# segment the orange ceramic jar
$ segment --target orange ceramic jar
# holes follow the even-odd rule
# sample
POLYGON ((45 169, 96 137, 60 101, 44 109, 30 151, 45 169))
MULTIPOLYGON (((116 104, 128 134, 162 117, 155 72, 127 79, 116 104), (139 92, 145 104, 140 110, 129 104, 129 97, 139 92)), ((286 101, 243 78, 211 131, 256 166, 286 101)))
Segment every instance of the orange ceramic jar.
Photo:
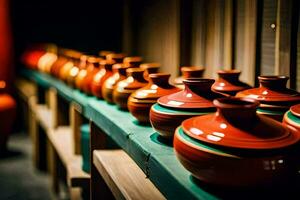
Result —
POLYGON ((144 77, 147 81, 150 79, 148 78, 150 74, 157 73, 159 72, 159 68, 161 67, 160 63, 144 63, 140 65, 140 68, 145 70, 144 73, 144 77))
POLYGON ((203 67, 197 66, 184 66, 180 68, 181 72, 182 75, 174 79, 174 85, 182 89, 184 89, 184 87, 183 80, 189 78, 202 78, 203 74, 205 69, 203 67))
POLYGON ((66 63, 60 68, 59 73, 59 78, 64 81, 66 82, 69 75, 70 70, 71 70, 74 65, 78 65, 80 58, 82 55, 81 53, 73 50, 68 50, 70 51, 66 51, 65 54, 68 59, 68 62, 66 63))
POLYGON ((115 54, 117 53, 114 53, 106 55, 106 60, 112 60, 116 62, 117 63, 123 63, 123 61, 126 55, 122 53, 115 54))
POLYGON ((100 70, 94 75, 93 80, 91 86, 91 88, 92 94, 101 99, 102 98, 102 86, 106 79, 108 79, 113 74, 112 69, 113 64, 115 64, 115 61, 111 60, 103 60, 101 61, 100 62, 100 70))
POLYGON ((92 94, 91 89, 93 79, 96 73, 98 73, 100 69, 100 61, 103 59, 94 57, 89 57, 88 59, 86 71, 86 75, 83 80, 82 87, 81 89, 87 94, 90 95, 92 94))
POLYGON ((85 55, 81 55, 79 61, 77 60, 75 60, 75 62, 71 69, 68 71, 67 80, 68 85, 72 87, 75 87, 75 82, 76 78, 80 71, 80 70, 85 68, 86 66, 86 62, 88 57, 85 55))
POLYGON ((138 56, 134 56, 136 57, 125 57, 123 61, 124 65, 127 67, 133 68, 135 67, 139 67, 142 61, 142 58, 138 56))
POLYGON ((117 63, 119 64, 113 64, 113 75, 107 79, 104 83, 102 87, 102 95, 105 100, 109 103, 114 103, 113 98, 113 91, 115 87, 118 82, 123 80, 126 79, 126 69, 128 69, 128 67, 125 67, 124 64, 117 63))
POLYGON ((119 108, 127 110, 127 103, 128 99, 131 94, 132 93, 138 89, 143 87, 147 85, 147 81, 145 80, 143 76, 144 70, 140 68, 130 68, 126 70, 127 74, 127 78, 126 79, 119 82, 117 84, 113 92, 113 100, 117 105, 119 108))

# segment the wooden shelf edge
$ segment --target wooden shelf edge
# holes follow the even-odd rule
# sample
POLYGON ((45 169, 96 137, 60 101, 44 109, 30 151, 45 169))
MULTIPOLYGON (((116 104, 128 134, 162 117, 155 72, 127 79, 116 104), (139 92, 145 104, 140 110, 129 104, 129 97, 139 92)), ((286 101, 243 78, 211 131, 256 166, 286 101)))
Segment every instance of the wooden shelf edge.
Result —
POLYGON ((103 178, 106 183, 110 188, 112 192, 116 199, 166 199, 146 176, 143 172, 131 158, 122 150, 97 150, 93 152, 93 162, 95 166, 103 178))

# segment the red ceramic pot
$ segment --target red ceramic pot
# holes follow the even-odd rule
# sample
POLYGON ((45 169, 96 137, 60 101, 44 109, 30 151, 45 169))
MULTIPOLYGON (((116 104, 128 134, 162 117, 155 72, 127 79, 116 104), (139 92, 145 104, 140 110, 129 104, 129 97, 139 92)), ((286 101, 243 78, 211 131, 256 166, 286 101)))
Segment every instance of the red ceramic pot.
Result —
POLYGON ((16 103, 14 99, 8 94, 4 92, 4 87, 5 89, 6 84, 4 81, 0 81, 0 154, 6 152, 7 142, 10 134, 12 130, 13 124, 15 118, 16 110, 16 103))
POLYGON ((147 85, 147 81, 145 80, 143 76, 144 70, 140 68, 130 68, 126 70, 127 74, 127 78, 123 80, 118 82, 113 92, 113 100, 119 108, 127 110, 128 109, 127 104, 128 99, 131 94, 135 91, 147 85))
POLYGON ((106 60, 112 60, 116 62, 114 63, 123 63, 123 61, 126 55, 122 53, 117 53, 119 54, 114 53, 106 55, 106 60))
POLYGON ((64 81, 68 81, 67 80, 69 73, 69 72, 75 64, 76 60, 75 62, 76 59, 78 63, 82 55, 81 53, 73 50, 69 50, 65 52, 65 55, 68 60, 68 62, 66 63, 60 68, 59 73, 59 78, 64 81))
POLYGON ((123 60, 123 62, 126 67, 133 68, 138 68, 140 65, 142 61, 142 58, 138 56, 133 56, 135 57, 125 57, 123 60))
POLYGON ((189 78, 201 78, 203 75, 205 69, 203 67, 197 66, 184 66, 180 68, 181 72, 182 75, 174 79, 174 84, 178 87, 182 89, 184 89, 184 87, 183 80, 189 78))
MULTIPOLYGON (((75 87, 76 77, 78 76, 80 71, 86 68, 86 64, 87 60, 88 57, 85 55, 81 55, 79 59, 74 61, 74 65, 72 67, 68 72, 67 77, 67 81, 66 81, 70 87, 75 87)), ((78 83, 77 85, 79 85, 78 83)))
POLYGON ((157 73, 159 72, 159 69, 161 65, 159 64, 161 63, 144 63, 140 65, 140 68, 145 70, 144 72, 144 76, 145 80, 149 81, 149 78, 148 78, 150 74, 157 73))
POLYGON ((289 111, 286 112, 283 119, 283 124, 286 126, 292 131, 300 135, 300 104, 295 104, 297 105, 292 106, 289 111))
POLYGON ((87 61, 86 75, 83 80, 82 83, 82 88, 81 88, 86 94, 91 95, 92 93, 92 88, 91 90, 92 84, 92 82, 95 75, 99 72, 100 68, 100 63, 102 60, 101 58, 91 57, 89 57, 87 61))
POLYGON ((85 58, 81 60, 80 68, 77 75, 74 78, 75 83, 75 87, 80 90, 83 90, 83 84, 84 80, 87 75, 88 71, 87 73, 88 59, 91 57, 89 56, 85 56, 87 57, 83 57, 85 58))
POLYGON ((300 136, 290 131, 280 123, 270 118, 256 114, 256 109, 259 104, 257 100, 236 98, 222 98, 214 101, 214 105, 218 108, 216 113, 192 118, 185 120, 182 124, 176 131, 174 139, 174 147, 177 157, 183 166, 197 178, 204 182, 218 185, 229 186, 255 186, 280 183, 296 175, 299 169, 299 146, 300 136))
POLYGON ((289 78, 285 76, 260 76, 258 77, 260 85, 259 88, 255 88, 242 91, 236 94, 237 97, 245 97, 257 100, 261 103, 257 111, 258 113, 272 118, 277 120, 281 122, 284 114, 291 106, 300 103, 300 95, 297 91, 286 88, 286 84, 289 78))
POLYGON ((102 93, 103 99, 107 101, 109 103, 114 103, 113 98, 113 90, 114 90, 116 85, 118 82, 123 80, 126 79, 126 69, 128 69, 128 67, 125 67, 124 64, 120 64, 120 63, 118 64, 114 64, 113 67, 113 75, 106 80, 103 84, 102 89, 102 93))
POLYGON ((101 52, 100 50, 98 54, 100 58, 105 59, 106 59, 106 56, 110 54, 114 54, 115 52, 107 50, 101 50, 101 52))
POLYGON ((163 137, 172 139, 176 128, 180 125, 183 120, 190 118, 194 116, 204 115, 215 111, 215 107, 212 102, 216 98, 224 97, 224 95, 213 91, 211 89, 212 84, 214 83, 214 79, 188 78, 183 81, 185 85, 185 90, 172 94, 164 96, 158 99, 157 103, 151 107, 150 114, 150 121, 153 128, 163 137))
POLYGON ((155 73, 149 75, 149 82, 146 86, 142 88, 137 90, 131 94, 128 100, 128 108, 130 112, 139 122, 144 123, 149 123, 149 114, 151 106, 156 103, 157 99, 163 96, 174 93, 180 91, 180 89, 179 89, 174 86, 169 84, 169 82, 170 74, 162 73, 155 73))
POLYGON ((112 69, 113 64, 115 64, 116 63, 112 60, 108 61, 109 60, 104 60, 100 61, 100 65, 103 67, 94 75, 91 87, 92 93, 92 94, 101 99, 102 97, 102 86, 105 81, 113 74, 112 69))
POLYGON ((57 59, 53 64, 50 69, 50 74, 56 77, 59 77, 59 73, 61 68, 69 61, 67 57, 66 56, 66 52, 69 50, 65 49, 60 49, 62 48, 58 49, 58 52, 57 59))
POLYGON ((33 69, 37 69, 38 62, 41 57, 45 54, 46 54, 46 51, 44 50, 27 50, 22 56, 22 61, 26 66, 28 68, 33 69))
POLYGON ((231 96, 235 96, 237 92, 238 92, 251 88, 249 85, 240 81, 239 78, 241 71, 237 70, 219 70, 218 73, 219 78, 216 81, 211 88, 215 91, 231 95, 231 96))

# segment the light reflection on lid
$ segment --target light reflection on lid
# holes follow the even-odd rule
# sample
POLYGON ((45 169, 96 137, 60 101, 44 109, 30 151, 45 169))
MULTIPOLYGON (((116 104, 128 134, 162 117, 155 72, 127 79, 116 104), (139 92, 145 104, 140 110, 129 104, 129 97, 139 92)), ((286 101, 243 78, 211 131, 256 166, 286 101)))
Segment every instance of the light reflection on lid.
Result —
POLYGON ((200 130, 196 128, 192 128, 191 127, 190 132, 196 135, 200 135, 203 134, 203 131, 200 130))
POLYGON ((223 133, 217 132, 213 132, 212 134, 219 137, 224 137, 226 135, 223 133))
POLYGON ((213 135, 208 135, 206 136, 208 140, 214 141, 217 142, 221 140, 221 138, 213 135))
POLYGON ((185 102, 172 101, 168 101, 168 103, 166 104, 177 106, 183 105, 184 103, 185 102))
POLYGON ((220 126, 220 128, 225 129, 227 128, 227 125, 225 123, 221 123, 220 126))

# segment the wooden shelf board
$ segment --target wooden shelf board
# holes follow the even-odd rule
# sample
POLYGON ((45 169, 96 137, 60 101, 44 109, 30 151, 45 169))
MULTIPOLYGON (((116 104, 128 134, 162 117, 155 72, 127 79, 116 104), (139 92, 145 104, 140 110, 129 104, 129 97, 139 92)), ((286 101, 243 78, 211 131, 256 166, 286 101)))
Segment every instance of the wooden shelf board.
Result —
POLYGON ((75 155, 73 152, 73 145, 72 141, 71 128, 68 126, 61 126, 56 129, 52 129, 47 131, 47 134, 49 139, 65 167, 67 171, 67 179, 69 186, 74 187, 87 187, 89 183, 90 175, 82 170, 81 168, 82 164, 82 157, 79 155, 75 155))
POLYGON ((116 199, 166 199, 146 176, 143 172, 131 158, 122 150, 98 150, 93 152, 93 162, 94 164, 105 181, 110 188, 116 199))
POLYGON ((51 110, 47 107, 48 106, 43 104, 39 104, 33 107, 33 111, 35 114, 37 121, 39 121, 42 127, 46 130, 53 128, 53 118, 51 110))

